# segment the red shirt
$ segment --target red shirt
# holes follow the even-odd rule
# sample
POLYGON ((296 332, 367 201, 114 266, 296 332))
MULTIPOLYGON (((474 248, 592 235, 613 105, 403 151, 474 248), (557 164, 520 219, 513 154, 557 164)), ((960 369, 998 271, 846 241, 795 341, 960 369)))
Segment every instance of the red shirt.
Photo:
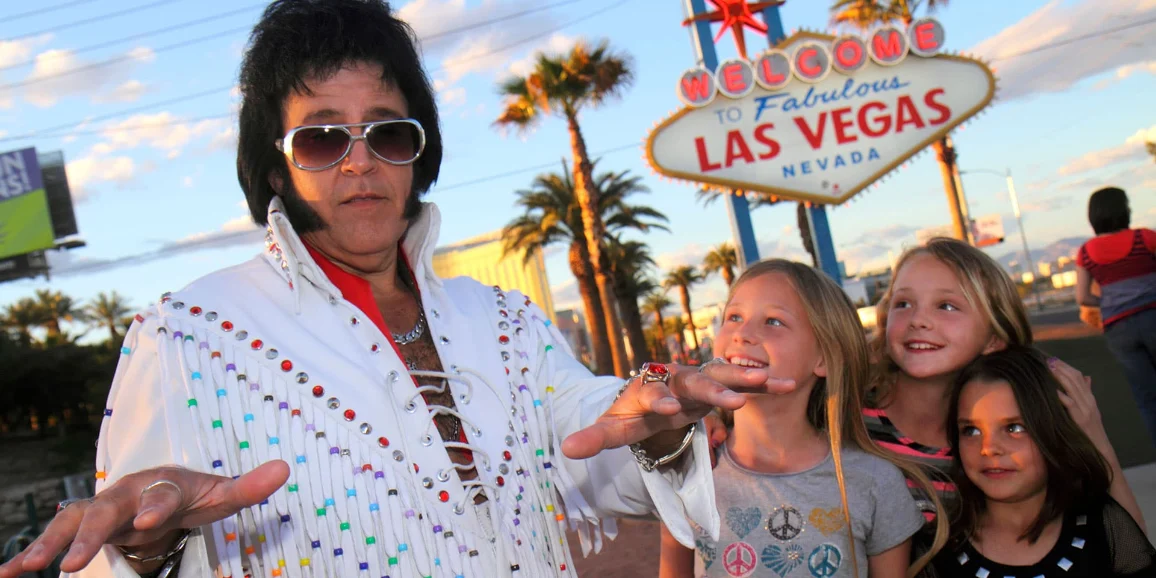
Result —
POLYGON ((1156 307, 1156 236, 1156 232, 1148 229, 1128 229, 1092 238, 1081 247, 1077 255, 1076 265, 1086 270, 1101 287, 1101 308, 1105 326, 1136 313, 1156 307))

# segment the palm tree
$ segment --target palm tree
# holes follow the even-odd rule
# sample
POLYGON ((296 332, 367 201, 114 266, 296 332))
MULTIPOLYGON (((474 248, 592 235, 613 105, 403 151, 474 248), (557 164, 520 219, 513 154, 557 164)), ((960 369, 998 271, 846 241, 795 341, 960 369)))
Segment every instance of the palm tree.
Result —
POLYGON ((77 309, 75 301, 70 297, 58 291, 52 291, 45 289, 35 291, 36 307, 39 318, 37 323, 45 328, 50 339, 58 339, 62 337, 61 322, 66 321, 71 322, 82 317, 81 312, 77 309))
POLYGON ((111 346, 116 346, 120 341, 118 326, 126 325, 126 318, 133 310, 125 298, 114 290, 108 293, 101 292, 84 307, 84 314, 86 318, 99 323, 109 330, 111 346))
POLYGON ((31 327, 39 325, 41 321, 41 315, 36 302, 29 298, 23 298, 16 302, 6 307, 0 319, 0 325, 9 330, 16 331, 19 344, 26 348, 31 344, 31 327))
MULTIPOLYGON (((805 211, 807 210, 807 202, 799 201, 796 206, 797 212, 798 229, 803 247, 811 255, 814 266, 818 267, 818 261, 815 255, 812 240, 810 234, 810 228, 805 211)), ((736 193, 733 191, 724 191, 715 189, 703 188, 696 191, 696 200, 707 206, 723 196, 736 193)), ((749 210, 771 206, 783 201, 776 196, 763 194, 752 195, 748 193, 749 210)))
MULTIPOLYGON (((504 250, 507 254, 523 250, 527 259, 537 251, 555 244, 568 244, 571 273, 575 276, 584 305, 587 328, 598 373, 606 375, 615 373, 611 342, 621 343, 621 332, 611 333, 607 330, 604 304, 597 287, 593 262, 585 242, 583 215, 578 203, 572 174, 564 161, 562 172, 542 174, 535 178, 530 189, 518 191, 516 204, 525 212, 508 223, 503 230, 504 250)), ((646 206, 629 204, 626 200, 630 195, 647 191, 639 178, 622 171, 601 173, 594 183, 599 199, 598 213, 607 225, 608 235, 630 229, 648 232, 653 228, 668 230, 661 223, 668 219, 661 212, 646 206)))
POLYGON ((1156 161, 1156 142, 1146 142, 1146 148, 1149 154, 1153 155, 1153 160, 1156 161))
MULTIPOLYGON (((914 19, 913 15, 920 7, 925 6, 928 13, 947 6, 949 0, 835 0, 831 7, 832 23, 848 25, 866 31, 878 25, 900 21, 904 27, 908 27, 914 19)), ((932 145, 940 165, 945 188, 956 225, 956 235, 966 240, 967 233, 960 202, 960 193, 957 187, 957 179, 956 152, 949 136, 945 136, 932 145)))
POLYGON ((666 319, 664 330, 668 333, 675 335, 679 348, 681 358, 681 362, 685 364, 689 362, 685 334, 688 324, 681 316, 675 316, 666 319))
MULTIPOLYGON (((506 99, 504 108, 494 125, 526 130, 537 124, 544 115, 553 114, 565 119, 569 131, 576 199, 581 210, 584 236, 593 267, 599 297, 606 306, 603 311, 608 334, 620 336, 620 324, 612 306, 616 301, 610 272, 603 266, 602 249, 605 227, 598 213, 599 201, 593 177, 593 168, 578 121, 579 114, 586 107, 596 107, 611 98, 620 96, 633 82, 632 62, 628 56, 610 52, 608 41, 603 41, 592 49, 584 42, 577 43, 568 54, 553 56, 538 53, 533 69, 526 77, 515 76, 502 82, 498 90, 506 99)), ((626 375, 628 368, 624 346, 620 339, 611 339, 611 350, 618 375, 626 375)))
POLYGON ((735 278, 735 271, 739 266, 737 253, 733 245, 728 242, 724 242, 713 249, 704 257, 703 266, 703 270, 706 275, 709 275, 717 273, 721 275, 727 287, 731 286, 735 278))
POLYGON ((633 365, 638 366, 645 359, 647 348, 639 301, 641 297, 659 288, 658 284, 648 275, 648 269, 654 265, 649 248, 645 243, 638 241, 623 241, 618 237, 614 237, 608 245, 605 255, 609 258, 615 281, 615 290, 619 300, 619 309, 633 356, 633 365))
MULTIPOLYGON (((666 337, 663 310, 675 304, 667 296, 664 292, 656 289, 644 295, 640 310, 643 314, 654 315, 655 320, 653 326, 662 349, 665 350, 666 337)), ((662 352, 656 351, 656 358, 662 352)))
POLYGON ((696 329, 693 322, 690 293, 690 288, 704 281, 705 277, 693 266, 683 265, 669 271, 662 284, 667 290, 678 287, 683 312, 691 331, 692 343, 692 352, 697 352, 699 347, 696 329))

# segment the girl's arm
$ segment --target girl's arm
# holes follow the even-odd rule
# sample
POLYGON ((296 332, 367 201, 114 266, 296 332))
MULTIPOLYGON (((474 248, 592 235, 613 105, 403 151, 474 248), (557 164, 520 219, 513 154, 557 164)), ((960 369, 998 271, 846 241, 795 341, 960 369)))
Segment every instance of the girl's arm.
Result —
POLYGON ((1067 408, 1073 419, 1087 435, 1103 456, 1109 466, 1112 480, 1109 493, 1133 518, 1138 526, 1146 533, 1146 527, 1140 507, 1125 477, 1117 456, 1103 426, 1101 416, 1091 386, 1091 379, 1085 376, 1078 370, 1058 359, 1052 358, 1048 360, 1052 371, 1064 389, 1059 395, 1062 402, 1067 408))
POLYGON ((1077 304, 1092 307, 1096 307, 1100 305, 1100 298, 1092 293, 1092 279, 1087 270, 1077 265, 1076 270, 1077 275, 1076 292, 1077 304))
POLYGON ((659 574, 659 578, 692 578, 694 570, 694 551, 680 544, 669 532, 664 524, 660 523, 661 533, 661 542, 659 574))
POLYGON ((868 578, 905 578, 911 559, 911 540, 909 539, 894 547, 877 555, 868 557, 868 578))

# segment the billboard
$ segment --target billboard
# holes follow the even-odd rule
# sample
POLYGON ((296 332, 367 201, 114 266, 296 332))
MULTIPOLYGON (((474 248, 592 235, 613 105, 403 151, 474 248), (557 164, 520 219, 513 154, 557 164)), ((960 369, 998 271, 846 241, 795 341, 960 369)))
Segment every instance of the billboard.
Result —
MULTIPOLYGON (((1002 216, 997 213, 970 220, 971 237, 974 246, 982 248, 995 245, 1003 242, 1005 237, 1002 216)), ((937 237, 946 237, 950 238, 954 236, 954 227, 950 224, 916 230, 915 234, 918 245, 925 245, 928 240, 937 237)))
POLYGON ((936 20, 925 18, 913 22, 907 31, 886 25, 864 38, 799 32, 752 61, 739 58, 722 61, 714 74, 701 67, 689 70, 678 81, 677 94, 686 106, 659 124, 647 137, 647 159, 654 170, 663 175, 725 189, 762 192, 786 199, 824 203, 842 203, 989 105, 995 91, 995 79, 988 67, 976 59, 938 53, 944 42, 944 29, 936 20))
POLYGON ((46 249, 54 247, 56 238, 50 213, 47 197, 35 148, 0 153, 0 259, 46 249))

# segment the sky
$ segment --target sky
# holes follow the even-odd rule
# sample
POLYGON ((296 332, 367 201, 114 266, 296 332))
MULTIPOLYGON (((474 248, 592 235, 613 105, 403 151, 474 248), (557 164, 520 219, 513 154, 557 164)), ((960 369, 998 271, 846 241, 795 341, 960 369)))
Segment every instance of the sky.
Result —
MULTIPOLYGON (((261 249, 262 235, 249 220, 235 173, 237 74, 248 31, 265 3, 240 0, 56 0, 44 6, 71 5, 57 11, 6 2, 0 9, 0 149, 63 150, 84 249, 50 253, 52 277, 0 284, 0 308, 45 286, 84 301, 103 291, 117 290, 139 308, 209 272, 245 260, 261 249)), ((558 171, 569 150, 564 122, 551 117, 526 134, 506 133, 491 126, 501 107, 496 82, 526 70, 535 51, 562 52, 578 41, 608 39, 614 49, 630 55, 637 78, 623 98, 583 112, 581 122, 590 152, 602 158, 597 168, 641 175, 650 192, 632 199, 665 212, 672 232, 636 236, 649 244, 661 271, 682 264, 698 264, 709 249, 732 238, 725 202, 702 206, 690 184, 659 178, 645 163, 642 144, 650 128, 679 108, 675 80, 696 62, 681 0, 418 0, 392 3, 422 38, 423 59, 438 91, 446 151, 439 182, 425 198, 443 208, 442 245, 499 229, 518 214, 513 199, 542 170, 558 171)), ((934 14, 946 26, 947 49, 988 60, 999 78, 997 98, 989 108, 953 134, 962 170, 1012 171, 1022 207, 1025 233, 1033 249, 1063 238, 1092 235, 1085 216, 1087 195, 1110 183, 1130 192, 1134 226, 1156 227, 1156 166, 1143 144, 1156 138, 1156 0, 1016 1, 958 0, 934 14)), ((849 274, 882 267, 914 240, 916 230, 950 223, 939 167, 929 149, 844 205, 827 209, 836 252, 849 274)), ((784 203, 751 212, 761 256, 806 259, 795 224, 794 203, 784 203)), ((988 251, 995 257, 1020 247, 1004 179, 981 172, 962 177, 972 216, 1002 213, 1008 241, 988 251)), ((829 30, 828 1, 788 0, 780 10, 785 29, 829 30)), ((559 310, 579 301, 562 247, 546 252, 547 271, 559 310)), ((717 277, 695 289, 693 302, 703 305, 724 299, 726 289, 717 277)), ((720 59, 736 54, 729 32, 717 44, 720 59)), ((751 51, 766 44, 753 30, 746 35, 751 51)))

